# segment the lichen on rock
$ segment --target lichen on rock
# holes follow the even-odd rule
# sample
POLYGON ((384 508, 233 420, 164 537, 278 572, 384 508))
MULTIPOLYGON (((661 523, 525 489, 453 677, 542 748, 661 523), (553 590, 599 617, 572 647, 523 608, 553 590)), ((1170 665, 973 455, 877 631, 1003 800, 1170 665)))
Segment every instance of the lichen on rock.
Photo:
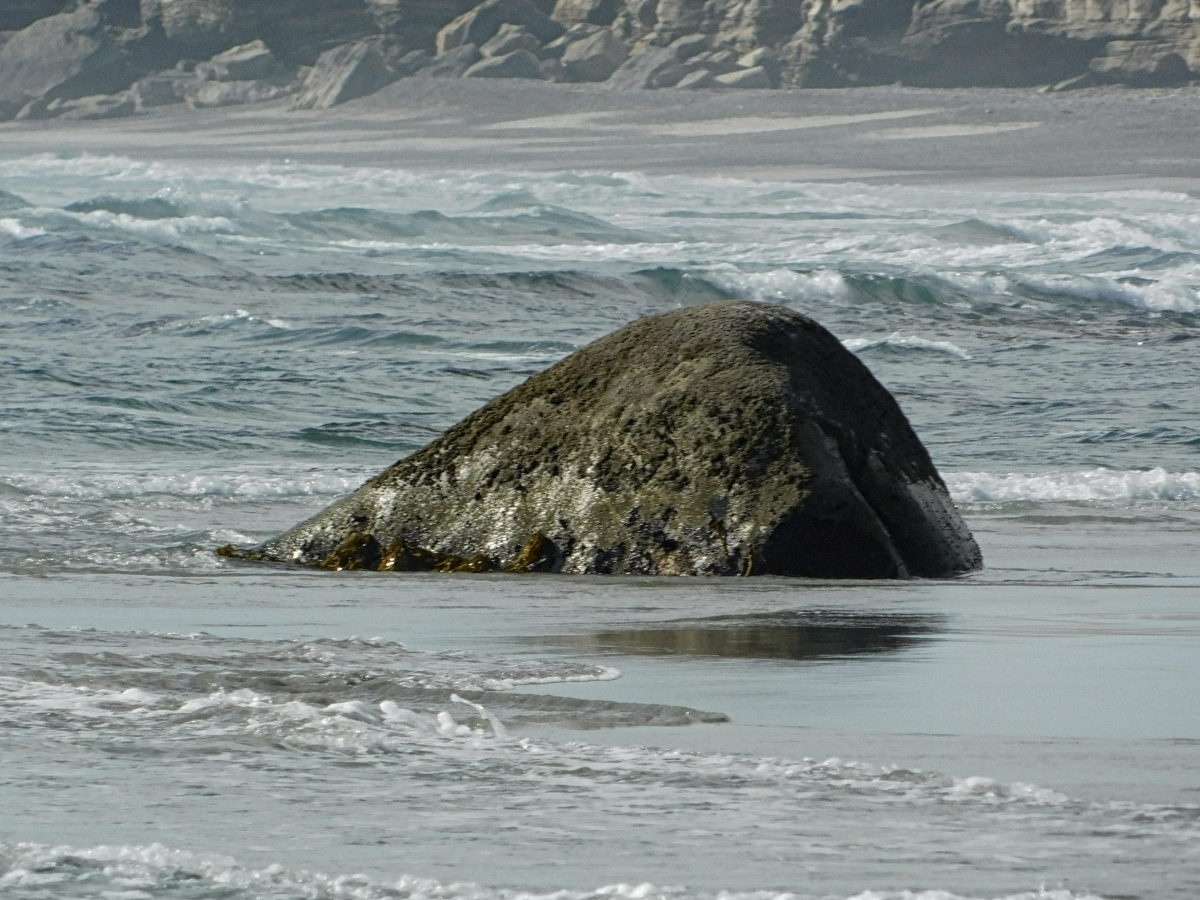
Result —
POLYGON ((373 478, 355 493, 261 546, 232 553, 250 559, 292 561, 341 569, 554 571, 597 574, 766 575, 881 578, 947 576, 980 568, 980 552, 925 450, 893 398, 860 361, 815 321, 785 308, 761 303, 726 301, 646 317, 598 340, 484 406, 428 446, 373 478))

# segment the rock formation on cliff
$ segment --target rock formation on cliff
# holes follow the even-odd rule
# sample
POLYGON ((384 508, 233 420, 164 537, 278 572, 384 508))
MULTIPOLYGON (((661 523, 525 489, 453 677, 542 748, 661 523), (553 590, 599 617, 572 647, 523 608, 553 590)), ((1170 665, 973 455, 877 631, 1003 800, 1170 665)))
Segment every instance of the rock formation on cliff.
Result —
POLYGON ((932 463, 894 399, 837 339, 811 319, 782 307, 742 301, 724 301, 647 317, 600 339, 483 407, 431 444, 372 479, 350 496, 257 549, 222 548, 222 555, 320 565, 336 569, 479 571, 495 569, 631 574, 750 575, 883 578, 952 575, 980 568, 981 554, 932 463))
POLYGON ((48 117, 82 106, 135 111, 177 100, 199 106, 272 99, 306 86, 301 108, 320 108, 360 96, 401 77, 491 77, 561 81, 606 81, 615 88, 734 89, 781 87, 833 87, 901 82, 921 86, 1056 86, 1060 89, 1110 83, 1141 87, 1180 85, 1200 78, 1200 7, 1197 0, 1063 0, 1051 3, 1014 0, 472 0, 10 0, 0 11, 0 119, 48 117), (282 69, 271 78, 214 79, 201 75, 207 60, 245 45, 263 45, 282 69), (504 29, 521 31, 521 39, 503 52, 489 45, 504 29), (322 60, 314 82, 308 69, 322 60))

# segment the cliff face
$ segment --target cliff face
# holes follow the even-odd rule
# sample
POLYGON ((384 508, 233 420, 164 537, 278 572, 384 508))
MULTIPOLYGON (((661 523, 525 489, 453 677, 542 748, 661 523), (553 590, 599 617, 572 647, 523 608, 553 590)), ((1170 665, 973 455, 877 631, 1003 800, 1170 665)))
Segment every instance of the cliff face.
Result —
POLYGON ((8 0, 0 5, 0 118, 134 114, 147 106, 207 97, 202 105, 278 98, 312 78, 328 77, 361 85, 354 91, 335 90, 332 84, 306 83, 307 94, 348 97, 401 77, 496 77, 609 82, 616 88, 691 88, 832 87, 894 83, 939 87, 1047 85, 1065 89, 1112 82, 1140 87, 1177 85, 1200 79, 1200 0, 483 0, 137 0, 8 0), (201 89, 198 62, 257 42, 263 43, 279 66, 273 79, 243 80, 234 87, 201 89), (374 50, 343 50, 339 66, 318 66, 326 75, 307 73, 324 54, 371 40, 374 50), (362 73, 346 68, 359 58, 376 60, 362 73))
POLYGON ((1038 84, 1089 72, 1098 79, 1136 84, 1183 82, 1200 70, 1196 53, 1200 36, 1200 3, 1156 0, 979 0, 939 0, 916 8, 902 43, 905 53, 918 64, 923 62, 926 84, 960 84, 964 79, 981 84, 1038 84))
POLYGON ((406 49, 433 48, 438 31, 448 23, 477 5, 480 0, 374 0, 369 5, 380 32, 395 36, 406 49))
POLYGON ((710 34, 713 47, 728 47, 743 53, 765 45, 777 53, 785 86, 833 86, 901 82, 925 86, 1037 85, 1088 74, 1097 79, 1136 85, 1178 83, 1200 76, 1200 0, 911 0, 658 0, 653 26, 629 29, 640 42, 665 45, 689 33, 710 34))
POLYGON ((135 3, 132 17, 129 9, 109 0, 40 19, 13 35, 0 49, 0 118, 11 118, 32 102, 46 103, 89 95, 109 94, 123 89, 142 73, 170 64, 171 56, 159 31, 142 25, 135 3))
POLYGON ((267 43, 279 58, 310 66, 324 50, 375 33, 379 26, 372 9, 365 0, 213 0, 140 0, 140 20, 149 28, 160 28, 180 58, 205 59, 221 51, 258 39, 267 43))

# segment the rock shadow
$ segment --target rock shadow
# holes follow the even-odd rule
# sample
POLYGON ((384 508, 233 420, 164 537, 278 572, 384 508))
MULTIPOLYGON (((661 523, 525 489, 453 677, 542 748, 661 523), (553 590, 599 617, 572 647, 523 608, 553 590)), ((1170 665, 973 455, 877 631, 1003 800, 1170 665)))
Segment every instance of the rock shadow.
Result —
POLYGON ((665 656, 688 656, 805 661, 846 658, 901 651, 926 643, 945 630, 944 616, 837 610, 795 610, 776 613, 713 617, 666 622, 649 627, 618 629, 552 639, 556 642, 619 653, 665 656))

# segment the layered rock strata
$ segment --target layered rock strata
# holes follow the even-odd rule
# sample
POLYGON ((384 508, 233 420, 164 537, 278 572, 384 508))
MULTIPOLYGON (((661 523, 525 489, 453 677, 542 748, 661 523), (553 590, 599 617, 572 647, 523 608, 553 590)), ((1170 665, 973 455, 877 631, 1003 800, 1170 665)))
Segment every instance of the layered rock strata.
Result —
POLYGON ((619 89, 758 89, 780 87, 833 87, 894 83, 938 87, 1039 85, 1061 90, 1107 84, 1152 88, 1200 81, 1200 0, 1064 0, 1052 3, 1013 0, 482 0, 13 0, 0 11, 0 119, 47 117, 84 106, 137 111, 175 99, 201 106, 274 99, 297 90, 315 64, 322 70, 318 83, 308 82, 302 108, 320 108, 360 96, 408 75, 605 82, 619 89), (212 78, 206 72, 260 62, 265 50, 276 67, 275 73, 212 78), (221 55, 246 46, 258 48, 244 60, 221 62, 221 55), (195 76, 191 85, 164 86, 172 72, 195 76), (201 87, 206 79, 238 87, 201 87))
POLYGON ((488 404, 422 450, 399 462, 338 503, 256 549, 223 548, 224 555, 344 569, 479 571, 498 569, 608 574, 753 575, 878 578, 950 576, 980 568, 980 552, 925 450, 893 398, 835 337, 806 316, 775 305, 728 301, 651 316, 602 338, 488 404))

